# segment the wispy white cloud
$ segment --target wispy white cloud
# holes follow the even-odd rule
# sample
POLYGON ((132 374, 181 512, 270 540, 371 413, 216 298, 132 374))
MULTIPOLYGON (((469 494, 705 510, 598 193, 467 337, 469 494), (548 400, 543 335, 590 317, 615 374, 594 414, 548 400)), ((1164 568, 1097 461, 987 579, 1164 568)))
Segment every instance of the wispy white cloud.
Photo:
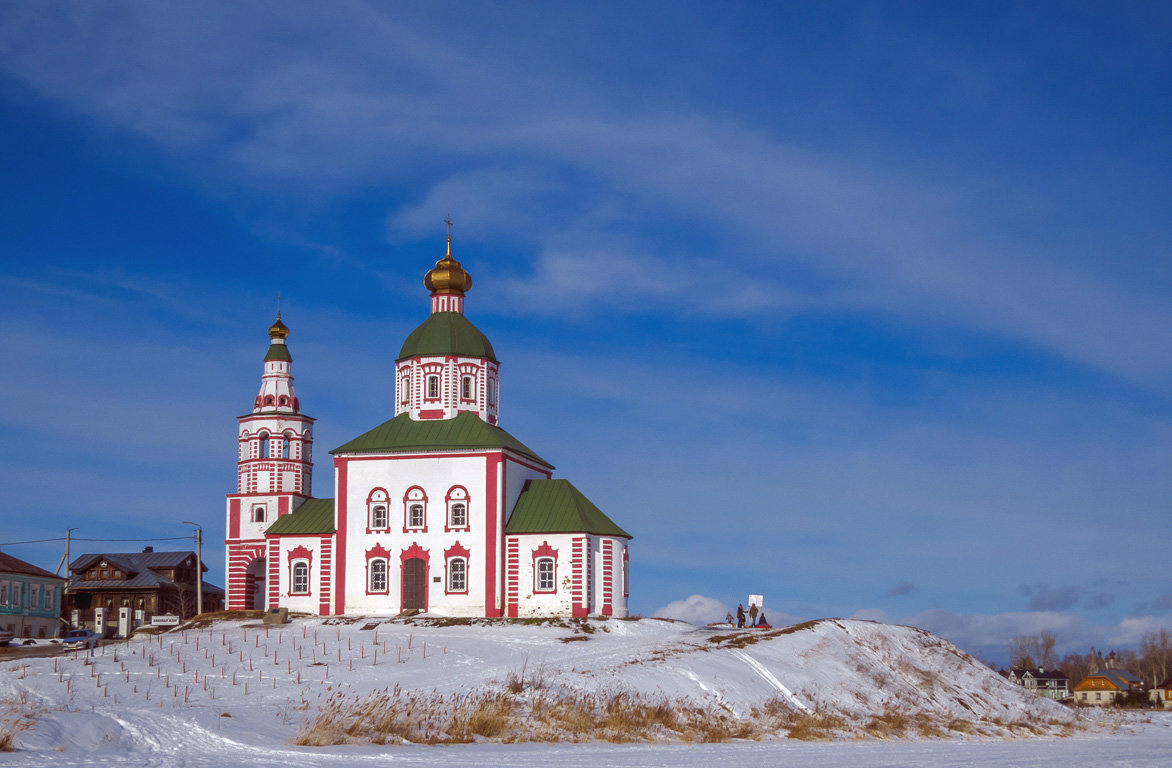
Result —
POLYGON ((682 305, 739 315, 752 308, 817 305, 822 311, 879 311, 917 324, 969 327, 1025 342, 1064 357, 1150 384, 1168 381, 1172 342, 1149 330, 1170 324, 1172 310, 1156 289, 1144 289, 1141 269, 1093 252, 1072 260, 984 230, 1006 196, 983 177, 937 178, 900 168, 900 158, 799 145, 776 132, 681 106, 620 113, 611 108, 607 85, 584 76, 554 88, 538 63, 527 65, 501 45, 454 45, 408 14, 352 3, 282 6, 281 11, 227 5, 196 10, 160 3, 7 10, 0 41, 0 70, 67 110, 149 138, 184 164, 191 175, 318 196, 374 184, 429 189, 420 199, 395 208, 389 218, 392 234, 421 233, 450 207, 470 231, 509 233, 532 254, 508 288, 514 295, 551 296, 607 310, 646 311, 641 295, 668 294, 682 305), (615 248, 614 234, 639 228, 639 221, 686 225, 705 232, 703 249, 641 237, 641 251, 615 248), (752 282, 715 279, 745 263, 752 264, 752 282), (632 276, 632 259, 650 268, 632 276), (565 286, 585 275, 576 291, 565 286))

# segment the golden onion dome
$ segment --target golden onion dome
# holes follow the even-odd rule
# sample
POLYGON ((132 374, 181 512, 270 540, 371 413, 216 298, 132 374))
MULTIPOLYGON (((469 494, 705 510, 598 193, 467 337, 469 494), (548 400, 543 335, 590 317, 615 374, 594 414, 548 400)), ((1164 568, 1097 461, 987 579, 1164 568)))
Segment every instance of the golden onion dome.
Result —
POLYGON ((278 312, 278 317, 272 326, 270 327, 268 332, 271 339, 283 339, 287 338, 289 334, 289 330, 283 323, 278 312))
POLYGON ((432 294, 455 294, 462 295, 471 288, 472 278, 451 255, 451 238, 449 233, 447 240, 447 252, 444 258, 438 261, 433 269, 428 271, 424 279, 424 285, 432 294))

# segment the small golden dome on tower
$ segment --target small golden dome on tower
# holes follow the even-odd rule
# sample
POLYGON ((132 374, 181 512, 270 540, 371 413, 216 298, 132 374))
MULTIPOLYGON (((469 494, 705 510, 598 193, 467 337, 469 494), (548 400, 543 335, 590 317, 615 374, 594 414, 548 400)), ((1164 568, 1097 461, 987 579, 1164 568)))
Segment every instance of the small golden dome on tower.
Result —
POLYGON ((444 258, 438 261, 433 269, 428 271, 424 279, 424 285, 432 294, 453 294, 462 295, 471 288, 472 278, 451 255, 451 237, 449 232, 447 239, 447 252, 444 258))
POLYGON ((289 334, 289 330, 283 323, 278 312, 278 317, 272 326, 270 327, 268 332, 271 339, 285 339, 289 334))

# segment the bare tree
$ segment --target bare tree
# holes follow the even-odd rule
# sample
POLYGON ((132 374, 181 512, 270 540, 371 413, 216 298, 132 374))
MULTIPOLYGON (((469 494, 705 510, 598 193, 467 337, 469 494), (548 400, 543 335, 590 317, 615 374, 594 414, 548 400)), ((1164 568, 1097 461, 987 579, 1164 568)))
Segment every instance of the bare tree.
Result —
POLYGON ((1162 629, 1157 632, 1148 633, 1141 640, 1141 673, 1149 683, 1153 687, 1167 679, 1169 675, 1169 670, 1172 665, 1172 634, 1166 629, 1162 629))
POLYGON ((1052 669, 1057 663, 1057 657, 1055 652, 1056 638, 1052 631, 1047 630, 1042 632, 1037 636, 1035 649, 1037 658, 1041 667, 1052 669))
POLYGON ((1011 666, 1022 668, 1031 669, 1036 667, 1035 659, 1037 655, 1038 638, 1033 636, 1015 636, 1008 643, 1009 658, 1011 666))
POLYGON ((1090 675, 1091 671, 1091 660, 1089 655, 1073 654, 1069 654, 1062 659, 1058 666, 1061 672, 1069 678, 1072 686, 1076 685, 1090 675))

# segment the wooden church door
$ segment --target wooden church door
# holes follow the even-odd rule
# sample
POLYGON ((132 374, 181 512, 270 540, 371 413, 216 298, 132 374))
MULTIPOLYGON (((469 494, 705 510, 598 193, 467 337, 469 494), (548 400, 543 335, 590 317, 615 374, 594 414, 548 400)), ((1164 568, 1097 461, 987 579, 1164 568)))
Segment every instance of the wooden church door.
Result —
POLYGON ((426 562, 420 558, 408 558, 403 564, 402 610, 413 609, 426 610, 427 569, 426 562))

